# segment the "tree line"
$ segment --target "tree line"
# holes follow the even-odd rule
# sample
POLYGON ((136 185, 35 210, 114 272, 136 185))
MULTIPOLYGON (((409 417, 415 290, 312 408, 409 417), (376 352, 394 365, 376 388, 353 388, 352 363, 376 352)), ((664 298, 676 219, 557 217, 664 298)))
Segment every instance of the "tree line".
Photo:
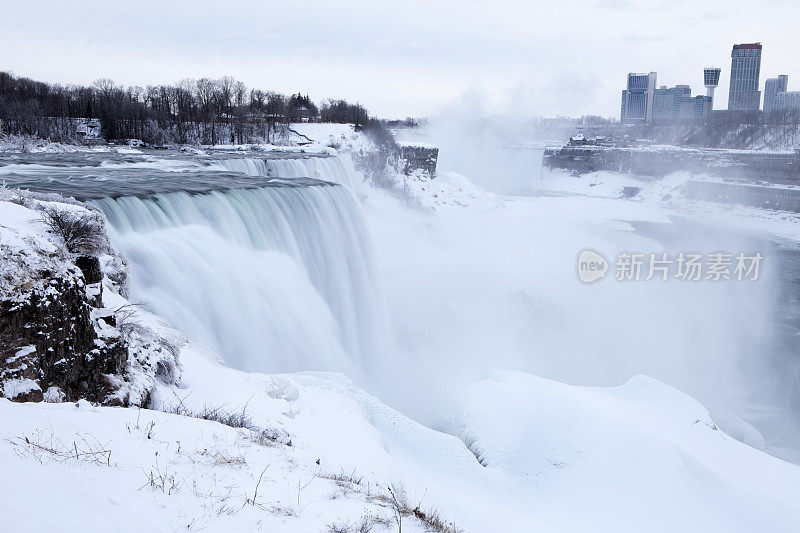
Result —
POLYGON ((363 106, 342 100, 326 100, 319 107, 306 95, 298 93, 287 96, 276 92, 250 88, 233 77, 189 79, 170 85, 133 86, 123 87, 108 79, 99 79, 90 86, 50 84, 0 71, 0 133, 32 135, 52 140, 68 142, 79 139, 80 124, 90 120, 98 120, 105 141, 138 139, 149 144, 184 143, 213 144, 271 142, 284 126, 294 122, 311 121, 355 124, 357 128, 375 129, 378 123, 363 106))

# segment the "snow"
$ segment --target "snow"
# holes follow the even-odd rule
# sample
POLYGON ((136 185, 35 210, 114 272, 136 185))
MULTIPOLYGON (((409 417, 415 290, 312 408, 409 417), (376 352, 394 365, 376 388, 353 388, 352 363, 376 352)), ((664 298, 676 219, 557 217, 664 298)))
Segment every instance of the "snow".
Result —
MULTIPOLYGON (((366 514, 383 517, 393 525, 392 512, 382 499, 392 489, 405 494, 402 471, 394 466, 388 444, 369 418, 392 416, 391 424, 401 423, 407 435, 405 444, 420 447, 419 436, 433 433, 372 400, 342 377, 305 375, 270 376, 229 370, 208 359, 195 345, 183 351, 184 379, 180 390, 161 389, 154 404, 200 412, 214 409, 229 413, 243 413, 252 418, 258 429, 230 428, 212 421, 154 411, 92 407, 82 400, 77 409, 71 404, 13 404, 0 400, 0 416, 9 422, 1 430, 0 459, 13 464, 6 472, 4 486, 17 489, 0 505, 8 524, 27 524, 37 530, 57 525, 64 532, 92 526, 102 530, 125 517, 141 513, 144 520, 120 524, 121 531, 164 531, 187 527, 244 530, 320 531, 337 522, 357 522, 366 514), (64 512, 55 515, 32 516, 32 492, 47 484, 49 503, 64 512), (70 459, 74 441, 81 455, 88 448, 110 450, 110 460, 70 459), (58 457, 25 443, 24 439, 56 449, 63 443, 66 457, 58 457), (254 505, 249 503, 262 472, 264 476, 254 505), (337 482, 331 476, 359 479, 359 483, 337 482), (161 474, 168 479, 166 495, 160 486, 161 474), (156 473, 156 487, 151 486, 150 473, 156 473)), ((426 493, 408 490, 409 500, 430 510, 426 493)), ((441 436, 458 448, 463 461, 475 462, 455 437, 441 436)), ((404 530, 425 531, 413 518, 405 517, 404 530)))
MULTIPOLYGON (((0 514, 15 530, 218 531, 323 531, 333 524, 357 524, 367 516, 378 517, 374 531, 397 531, 388 488, 427 512, 433 510, 466 531, 665 531, 800 531, 800 468, 762 452, 764 437, 745 421, 721 408, 708 409, 685 393, 647 376, 618 379, 635 367, 671 374, 675 361, 690 360, 700 382, 707 380, 696 353, 684 351, 678 334, 667 347, 658 346, 652 315, 667 323, 692 311, 659 307, 658 292, 636 293, 600 284, 590 292, 576 285, 572 266, 561 262, 587 244, 609 252, 653 243, 631 232, 631 221, 667 222, 674 213, 704 211, 707 218, 796 235, 797 217, 690 202, 679 197, 685 174, 651 182, 609 172, 577 178, 553 173, 536 184, 542 197, 503 197, 483 190, 458 173, 440 169, 436 177, 394 175, 395 185, 425 210, 412 212, 381 191, 367 190, 363 199, 399 340, 392 364, 375 360, 388 383, 377 397, 341 374, 312 372, 289 374, 249 373, 222 366, 219 357, 121 296, 109 279, 104 280, 103 311, 117 314, 124 308, 136 361, 130 390, 141 396, 153 385, 152 410, 94 407, 87 402, 16 404, 0 399, 0 460, 5 464, 0 514), (597 387, 571 385, 524 372, 486 371, 487 357, 495 367, 527 367, 574 382, 596 380, 595 370, 617 386, 597 387), (153 379, 154 370, 163 359, 180 360, 179 385, 170 387, 153 379), (248 419, 247 427, 232 427, 196 417, 210 412, 248 419), (610 345, 592 344, 621 323, 635 333, 610 345), (438 412, 436 423, 431 423, 414 401, 438 412), (640 187, 639 195, 623 200, 622 187, 640 187), (398 395, 412 399, 396 410, 398 395), (571 357, 567 373, 559 357, 571 357)), ((22 253, 36 246, 56 250, 30 208, 0 200, 0 243, 22 253)), ((340 125, 297 124, 298 131, 322 145, 340 137, 349 151, 369 148, 340 125)), ((426 531, 421 521, 406 515, 404 531, 426 531)), ((47 390, 48 403, 64 399, 58 390, 47 390)), ((113 336, 114 331, 100 326, 101 337, 113 336)), ((21 381, 10 386, 23 390, 32 384, 21 381)))
POLYGON ((17 358, 23 357, 34 352, 35 352, 35 347, 31 345, 23 347, 16 352, 14 357, 17 358))
POLYGON ((301 136, 296 140, 301 142, 310 140, 317 144, 334 148, 338 151, 361 153, 367 153, 376 151, 376 147, 372 141, 362 133, 356 132, 353 124, 315 123, 292 123, 289 128, 301 136))
POLYGON ((181 152, 197 155, 204 156, 208 153, 201 149, 190 146, 186 145, 188 146, 182 146, 180 149, 181 152))
POLYGON ((688 199, 683 194, 683 188, 687 181, 697 179, 709 181, 722 181, 718 177, 707 175, 697 175, 686 172, 676 172, 659 179, 643 179, 627 174, 603 171, 589 173, 575 177, 564 171, 551 171, 545 173, 542 179, 534 182, 533 189, 537 192, 551 194, 564 194, 595 198, 620 199, 624 197, 623 187, 635 187, 640 189, 636 195, 625 202, 667 210, 677 214, 687 215, 708 222, 737 229, 744 232, 758 232, 767 233, 792 241, 800 241, 800 235, 797 230, 800 219, 800 213, 763 209, 733 204, 726 204, 688 199))
POLYGON ((50 154, 84 152, 107 152, 112 150, 112 147, 100 144, 90 144, 84 145, 70 144, 48 141, 34 137, 19 135, 0 135, 0 153, 35 153, 50 154))
MULTIPOLYGON (((166 531, 181 528, 250 530, 318 531, 335 522, 356 522, 367 513, 386 517, 389 532, 395 527, 386 504, 370 496, 385 494, 389 485, 403 492, 412 504, 434 509, 466 531, 624 531, 793 530, 800 527, 800 469, 739 443, 720 430, 702 406, 684 394, 642 375, 613 388, 575 387, 521 373, 495 372, 467 389, 458 419, 463 440, 421 426, 359 389, 342 376, 326 374, 262 375, 223 368, 194 347, 183 352, 184 382, 178 390, 160 389, 155 405, 199 412, 209 408, 251 416, 256 429, 231 428, 212 421, 156 411, 92 407, 88 404, 14 404, 0 399, 0 414, 4 421, 0 457, 6 466, 4 486, 15 488, 5 494, 2 505, 7 523, 71 531, 84 528, 166 531), (59 513, 34 513, 42 486, 48 486, 48 501, 59 513), (63 446, 64 457, 35 448, 24 439, 58 450, 63 446), (325 479, 333 474, 361 480, 356 484, 325 479), (85 450, 109 450, 111 455, 84 456, 85 450), (249 504, 262 473, 255 505, 249 504), (277 440, 259 438, 262 434, 277 435, 277 440), (80 459, 69 456, 77 445, 80 459)), ((403 526, 415 532, 424 528, 410 520, 403 526)))
POLYGON ((143 151, 133 147, 118 147, 114 150, 118 153, 124 155, 141 155, 144 153, 143 151))
MULTIPOLYGON (((391 512, 382 505, 368 502, 368 497, 322 476, 329 473, 316 465, 312 457, 285 445, 260 440, 253 431, 227 427, 215 422, 145 410, 98 408, 85 404, 15 404, 0 400, 4 442, 0 449, 4 465, 4 500, 1 505, 4 524, 36 531, 144 531, 205 530, 268 531, 272 530, 323 531, 330 522, 359 520, 365 511, 391 519, 391 512), (48 512, 41 512, 42 490, 46 486, 48 512), (57 451, 52 453, 34 447, 38 444, 57 451)), ((411 526, 408 531, 423 531, 411 526)), ((376 494, 381 488, 371 487, 376 494)))
POLYGON ((5 395, 11 398, 13 398, 23 394, 26 394, 32 391, 41 390, 38 384, 34 380, 22 378, 24 379, 11 379, 4 381, 3 386, 5 395))
MULTIPOLYGON (((83 284, 80 271, 54 235, 49 234, 36 208, 42 206, 56 206, 60 209, 95 215, 93 208, 55 196, 1 189, 0 197, 0 301, 24 304, 35 292, 45 296, 56 290, 50 280, 55 276, 83 284)), ((124 290, 108 277, 103 280, 103 308, 91 310, 98 343, 123 337, 129 345, 128 374, 126 383, 113 376, 108 377, 118 385, 118 399, 136 404, 144 400, 155 385, 158 372, 168 372, 161 379, 177 378, 175 365, 180 347, 187 342, 185 337, 165 324, 163 320, 139 308, 115 292, 124 290), (101 318, 107 316, 115 316, 118 328, 112 327, 101 318)), ((124 260, 112 248, 100 258, 106 275, 117 279, 119 274, 115 269, 124 268, 124 260)), ((5 380, 3 386, 5 396, 14 397, 13 392, 28 392, 32 382, 5 380)), ((84 286, 88 297, 100 296, 101 287, 99 283, 84 286)), ((31 346, 18 349, 12 359, 17 359, 34 352, 31 346)), ((48 390, 48 401, 59 399, 64 395, 60 392, 48 390)))
POLYGON ((0 240, 0 244, 17 250, 31 247, 31 241, 35 241, 37 245, 42 245, 46 251, 55 251, 56 247, 47 239, 42 234, 43 227, 40 222, 39 214, 30 209, 12 202, 6 201, 0 196, 0 240))
POLYGON ((451 207, 460 207, 497 204, 501 200, 497 196, 474 185, 464 176, 455 172, 442 171, 431 177, 425 171, 417 170, 408 175, 398 172, 393 172, 389 174, 395 188, 414 204, 432 210, 451 207))
POLYGON ((629 175, 607 172, 593 172, 577 176, 573 176, 565 172, 552 172, 540 181, 534 181, 533 186, 536 191, 572 194, 592 197, 613 198, 623 198, 622 187, 645 187, 648 182, 629 175))
POLYGON ((261 144, 229 144, 203 145, 204 152, 217 151, 232 153, 245 152, 269 152, 299 154, 313 154, 332 155, 336 153, 336 150, 326 146, 315 144, 309 144, 301 146, 291 145, 279 145, 263 143, 261 144))
POLYGON ((0 300, 22 302, 32 290, 45 291, 50 290, 38 274, 40 271, 47 270, 67 276, 72 276, 57 245, 53 243, 44 230, 44 226, 38 212, 13 202, 3 200, 12 198, 10 191, 0 189, 0 264, 0 300), (19 289, 20 285, 26 286, 29 290, 23 294, 19 289))
POLYGON ((565 530, 620 531, 751 531, 755 530, 790 531, 800 527, 800 469, 735 441, 716 426, 706 409, 686 395, 646 376, 637 376, 617 388, 574 387, 519 373, 497 372, 469 388, 462 422, 464 439, 487 467, 504 473, 538 506, 544 516, 565 530))
POLYGON ((400 140, 396 143, 402 147, 416 148, 433 149, 438 148, 434 145, 429 143, 414 141, 410 141, 400 140))

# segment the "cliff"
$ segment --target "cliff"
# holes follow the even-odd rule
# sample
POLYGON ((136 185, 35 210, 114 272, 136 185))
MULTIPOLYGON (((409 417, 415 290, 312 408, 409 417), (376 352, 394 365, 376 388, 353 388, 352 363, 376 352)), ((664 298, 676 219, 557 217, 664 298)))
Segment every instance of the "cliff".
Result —
POLYGON ((106 405, 146 405, 156 382, 175 383, 178 378, 178 352, 183 339, 166 328, 153 327, 149 315, 126 300, 126 261, 110 246, 102 216, 96 209, 72 200, 17 191, 0 190, 0 395, 15 401, 73 401, 83 398, 106 405))

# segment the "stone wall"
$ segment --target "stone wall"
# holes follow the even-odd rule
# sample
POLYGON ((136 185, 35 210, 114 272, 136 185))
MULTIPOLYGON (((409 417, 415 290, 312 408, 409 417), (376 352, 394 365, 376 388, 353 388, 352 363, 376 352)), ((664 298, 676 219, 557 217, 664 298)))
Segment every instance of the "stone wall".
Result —
POLYGON ((686 171, 699 174, 709 174, 731 179, 758 180, 787 184, 800 183, 800 155, 791 153, 737 152, 706 150, 651 150, 616 148, 565 147, 560 149, 546 150, 543 159, 543 164, 549 168, 563 168, 579 174, 603 170, 616 172, 629 173, 642 176, 661 177, 676 171, 686 171))
POLYGON ((764 209, 772 209, 796 212, 800 212, 800 190, 775 187, 767 187, 719 182, 711 182, 691 180, 686 183, 685 193, 687 197, 694 199, 751 206, 764 209))

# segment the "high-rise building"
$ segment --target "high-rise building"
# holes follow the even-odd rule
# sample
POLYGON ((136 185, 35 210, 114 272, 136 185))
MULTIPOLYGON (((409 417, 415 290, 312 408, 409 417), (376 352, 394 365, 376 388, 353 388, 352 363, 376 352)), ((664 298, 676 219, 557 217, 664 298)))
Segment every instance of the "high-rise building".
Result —
POLYGON ((691 118, 696 120, 708 117, 711 113, 713 109, 713 97, 706 95, 699 95, 692 98, 694 105, 691 118))
POLYGON ((652 118, 654 122, 658 122, 667 120, 671 120, 674 118, 675 96, 674 90, 670 89, 665 86, 662 86, 654 91, 653 108, 652 118))
POLYGON ((706 88, 706 95, 711 99, 713 107, 713 100, 715 88, 718 87, 721 70, 721 68, 717 67, 708 67, 704 69, 704 85, 706 88))
POLYGON ((709 115, 712 100, 710 96, 691 96, 691 88, 687 85, 677 85, 671 88, 663 86, 654 91, 652 122, 679 122, 701 120, 709 115))
POLYGON ((765 81, 764 102, 764 115, 766 119, 774 121, 793 120, 797 120, 800 115, 800 91, 788 91, 788 75, 780 75, 776 78, 771 78, 765 81))
POLYGON ((622 91, 621 106, 621 122, 651 122, 653 114, 653 100, 656 84, 656 72, 648 73, 629 73, 627 81, 627 89, 622 91))
POLYGON ((759 42, 750 44, 734 44, 732 51, 731 73, 728 106, 729 111, 758 111, 760 107, 760 99, 759 82, 762 46, 759 42))
POLYGON ((776 78, 768 78, 765 83, 763 112, 768 116, 775 110, 777 94, 780 93, 786 92, 788 87, 788 75, 780 75, 776 78))
POLYGON ((794 116, 794 120, 796 120, 800 114, 800 91, 784 91, 776 94, 775 103, 773 110, 773 113, 786 114, 784 115, 794 116))

